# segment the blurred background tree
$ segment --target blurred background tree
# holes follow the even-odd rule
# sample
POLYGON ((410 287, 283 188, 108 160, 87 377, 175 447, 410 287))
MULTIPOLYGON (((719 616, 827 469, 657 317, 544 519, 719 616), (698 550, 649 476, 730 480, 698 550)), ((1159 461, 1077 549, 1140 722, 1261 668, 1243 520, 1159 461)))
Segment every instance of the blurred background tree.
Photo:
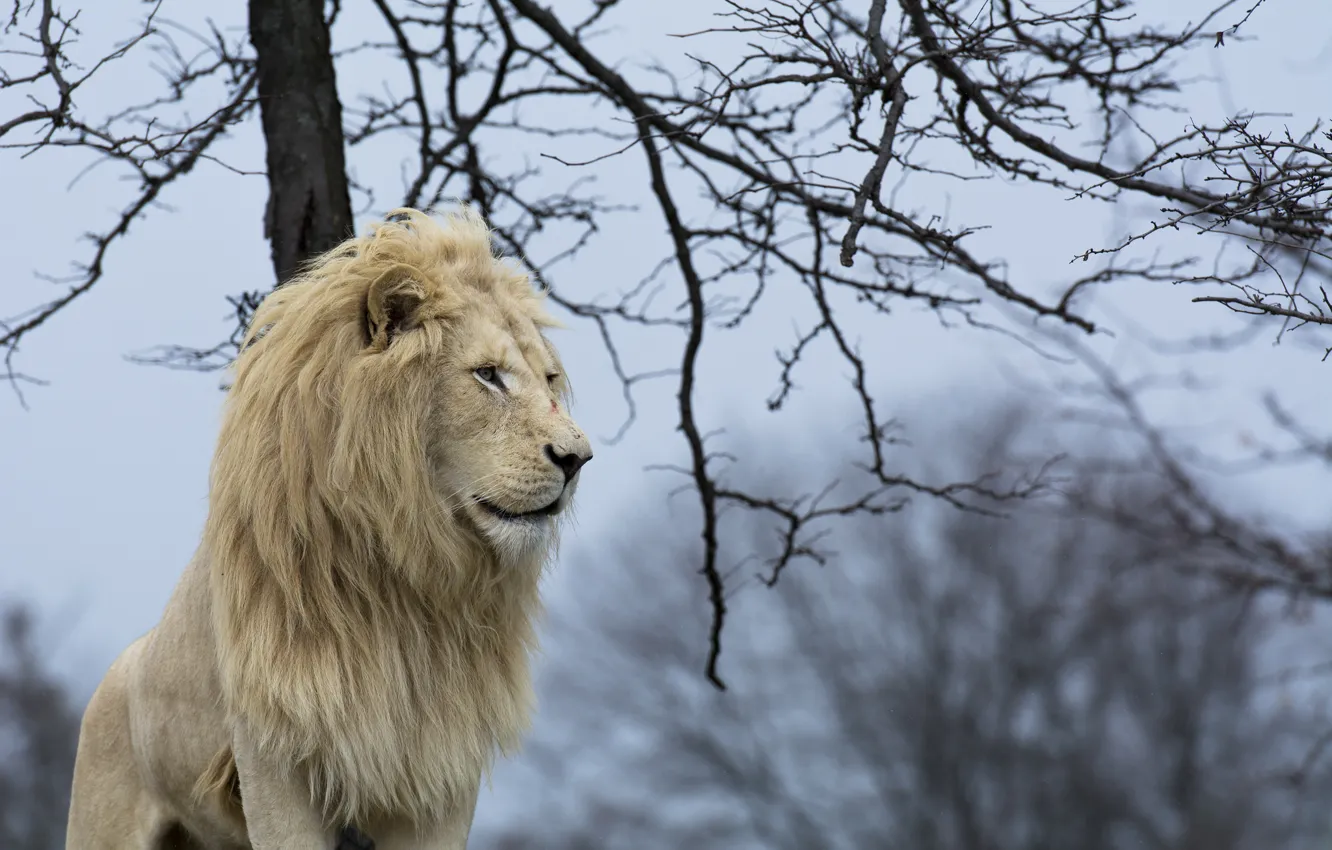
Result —
MULTIPOLYGON (((728 580, 737 591, 733 646, 737 675, 724 693, 697 674, 704 648, 694 638, 708 620, 683 563, 691 550, 648 496, 622 506, 622 535, 597 556, 567 563, 577 591, 551 612, 540 669, 538 729, 503 781, 525 803, 501 830, 478 830, 471 846, 497 850, 675 848, 731 850, 905 847, 934 850, 1322 850, 1332 832, 1332 767, 1323 756, 1329 742, 1327 656, 1269 596, 1240 594, 1196 561, 1209 557, 1194 538, 1138 530, 1062 499, 1025 500, 962 511, 938 503, 906 504, 897 512, 838 523, 836 568, 799 571, 774 584, 762 564, 780 540, 753 514, 736 544, 751 556, 728 580)), ((65 687, 44 667, 26 610, 8 610, 0 674, 0 839, 33 850, 61 847, 79 713, 65 687)), ((940 459, 938 474, 975 475, 1062 439, 1052 421, 1025 403, 986 407, 970 429, 940 430, 920 451, 940 459)), ((1116 503, 1142 515, 1163 498, 1158 479, 1117 480, 1116 503)), ((827 458, 764 465, 751 483, 772 487, 827 458)), ((1072 493, 1105 485, 1094 471, 1072 471, 1060 484, 1072 493)))
POLYGON ((48 666, 34 636, 34 614, 21 604, 9 603, 0 610, 0 817, 0 846, 28 850, 63 850, 70 789, 81 711, 66 685, 48 666))
MULTIPOLYGON (((1027 502, 1005 518, 925 506, 840 527, 838 571, 793 574, 749 606, 731 638, 738 672, 727 695, 714 692, 695 675, 700 650, 689 638, 701 618, 684 573, 656 567, 655 561, 688 558, 680 543, 629 525, 620 548, 597 560, 569 565, 586 591, 557 612, 543 675, 543 712, 561 722, 546 726, 522 757, 532 799, 544 802, 538 814, 481 846, 519 848, 919 848, 923 850, 1266 850, 1325 847, 1332 825, 1327 810, 1332 774, 1320 756, 1328 738, 1324 711, 1306 697, 1310 682, 1277 675, 1322 657, 1314 646, 1293 654, 1272 651, 1291 626, 1272 606, 1189 571, 1191 541, 1134 534, 1120 525, 1053 505, 1027 502)), ((1049 431, 1010 411, 989 417, 1009 427, 973 440, 953 438, 928 447, 975 471, 991 468, 1019 444, 1049 431)), ((1120 492, 1123 504, 1151 505, 1158 492, 1120 492)), ((757 522, 750 545, 757 554, 774 544, 757 522)))

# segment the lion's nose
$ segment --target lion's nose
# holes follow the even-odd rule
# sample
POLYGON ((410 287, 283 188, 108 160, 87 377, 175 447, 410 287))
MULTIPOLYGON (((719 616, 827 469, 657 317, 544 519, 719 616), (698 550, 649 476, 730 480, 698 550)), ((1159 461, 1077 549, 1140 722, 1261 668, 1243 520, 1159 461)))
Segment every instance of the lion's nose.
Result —
POLYGON ((593 453, 589 450, 585 455, 577 452, 563 453, 550 444, 546 444, 545 449, 545 454, 552 462, 564 472, 566 482, 572 479, 582 466, 592 459, 593 453))

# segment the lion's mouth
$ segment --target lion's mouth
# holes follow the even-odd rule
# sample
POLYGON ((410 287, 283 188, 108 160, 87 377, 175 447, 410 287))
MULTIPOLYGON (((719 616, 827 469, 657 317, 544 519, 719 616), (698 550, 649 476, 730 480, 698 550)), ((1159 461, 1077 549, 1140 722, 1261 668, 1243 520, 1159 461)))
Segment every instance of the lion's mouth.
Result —
POLYGON ((556 515, 561 509, 561 499, 558 497, 546 506, 531 511, 521 512, 509 511, 494 504, 483 500, 478 500, 477 504, 493 516, 506 521, 519 521, 537 519, 556 515))

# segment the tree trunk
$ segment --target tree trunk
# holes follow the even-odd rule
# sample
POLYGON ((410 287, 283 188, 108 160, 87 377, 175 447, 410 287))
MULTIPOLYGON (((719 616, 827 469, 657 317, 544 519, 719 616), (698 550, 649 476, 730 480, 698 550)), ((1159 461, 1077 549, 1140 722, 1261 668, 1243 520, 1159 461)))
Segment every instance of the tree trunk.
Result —
POLYGON ((263 130, 266 142, 270 192, 265 219, 265 237, 270 240, 278 285, 288 280, 304 260, 333 247, 352 233, 352 219, 344 153, 344 138, 328 29, 324 16, 324 0, 249 0, 249 34, 257 55, 258 90, 263 130))

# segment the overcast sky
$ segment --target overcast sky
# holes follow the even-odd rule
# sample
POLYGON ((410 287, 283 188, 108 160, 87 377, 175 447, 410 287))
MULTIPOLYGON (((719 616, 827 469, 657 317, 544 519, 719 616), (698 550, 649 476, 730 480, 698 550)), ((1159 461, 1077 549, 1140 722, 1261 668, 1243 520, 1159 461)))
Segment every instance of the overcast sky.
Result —
MULTIPOLYGON (((267 284, 272 271, 261 229, 266 180, 206 164, 163 196, 169 207, 154 210, 110 253, 105 280, 23 345, 18 367, 50 383, 25 389, 28 410, 0 391, 0 596, 35 600, 46 617, 44 638, 58 669, 86 696, 116 653, 155 623, 180 571, 196 546, 206 509, 207 473, 223 398, 218 377, 131 364, 124 355, 164 343, 209 345, 230 328, 225 295, 267 284)), ((58 149, 23 159, 0 151, 0 315, 10 316, 43 299, 51 286, 36 274, 60 274, 88 251, 78 234, 115 220, 131 186, 106 167, 69 184, 85 161, 58 149)), ((1303 130, 1326 104, 1332 56, 1325 0, 1270 0, 1245 28, 1252 40, 1194 53, 1185 73, 1214 74, 1221 84, 1199 84, 1188 104, 1192 118, 1214 121, 1235 108, 1291 113, 1290 126, 1303 130)), ((927 313, 905 310, 863 329, 865 349, 881 364, 876 392, 919 422, 965 419, 977 394, 1010 385, 1015 374, 1047 382, 1055 367, 995 335, 943 330, 927 313)), ((761 404, 777 382, 773 348, 790 345, 800 293, 778 294, 792 314, 776 312, 749 332, 711 336, 704 363, 701 428, 805 436, 807 446, 846 439, 855 429, 843 364, 823 354, 804 369, 799 403, 777 420, 761 404)), ((676 479, 643 468, 683 458, 669 382, 644 387, 642 419, 622 444, 598 443, 580 489, 579 524, 564 550, 564 566, 596 555, 598 541, 633 523, 667 514, 693 536, 697 516, 688 495, 665 500, 676 479)), ((1058 284, 1074 254, 1103 243, 1136 210, 1118 209, 1119 224, 1103 210, 992 183, 942 198, 914 198, 995 226, 977 237, 973 252, 1008 258, 1019 286, 1045 295, 1058 284)), ((1259 428, 1257 392, 1274 388, 1309 421, 1332 421, 1327 369, 1312 348, 1272 343, 1267 332, 1242 353, 1195 361, 1199 373, 1218 382, 1203 398, 1159 406, 1161 416, 1233 442, 1246 427, 1259 428)), ((1160 285, 1100 294, 1096 316, 1121 334, 1098 343, 1127 369, 1150 363, 1127 335, 1130 320, 1167 335, 1233 325, 1215 309, 1187 303, 1191 292, 1160 285)), ((606 20, 614 33, 600 42, 627 59, 621 70, 632 76, 652 57, 683 69, 686 51, 703 49, 665 35, 708 27, 713 2, 630 2, 606 20)), ((632 284, 659 255, 638 248, 662 233, 658 212, 648 206, 622 217, 572 263, 561 266, 556 283, 583 294, 616 292, 632 284)), ((575 413, 594 440, 614 433, 625 413, 617 385, 590 326, 575 324, 555 335, 577 387, 575 413)), ((1328 512, 1327 480, 1294 473, 1251 481, 1246 492, 1266 511, 1313 523, 1328 512)), ((127 59, 86 90, 79 105, 103 112, 158 84, 145 56, 127 59)), ((141 2, 89 1, 81 19, 89 52, 132 33, 141 2)), ((394 203, 401 187, 397 162, 351 156, 358 179, 376 186, 379 204, 357 219, 362 223, 394 203)), ((262 171, 264 150, 255 119, 226 143, 225 160, 241 170, 262 171)), ((598 166, 603 184, 641 195, 642 158, 632 153, 598 166)), ((379 26, 359 3, 344 3, 337 44, 379 26)), ((631 359, 648 368, 676 365, 677 351, 629 344, 631 359)), ((373 88, 374 66, 339 70, 345 91, 373 88)), ((556 567, 548 586, 552 605, 577 584, 571 568, 556 567)), ((217 23, 236 28, 244 20, 243 3, 209 5, 217 23)), ((1184 17, 1209 3, 1156 4, 1184 17)), ((13 97, 0 97, 0 116, 21 108, 13 97)), ((179 20, 192 13, 178 1, 166 7, 179 20)), ((1154 118, 1182 128, 1189 115, 1154 118)), ((724 53, 735 46, 714 40, 708 47, 724 53)), ((399 87, 395 65, 382 68, 399 87)), ((533 157, 545 142, 531 139, 533 157)))

